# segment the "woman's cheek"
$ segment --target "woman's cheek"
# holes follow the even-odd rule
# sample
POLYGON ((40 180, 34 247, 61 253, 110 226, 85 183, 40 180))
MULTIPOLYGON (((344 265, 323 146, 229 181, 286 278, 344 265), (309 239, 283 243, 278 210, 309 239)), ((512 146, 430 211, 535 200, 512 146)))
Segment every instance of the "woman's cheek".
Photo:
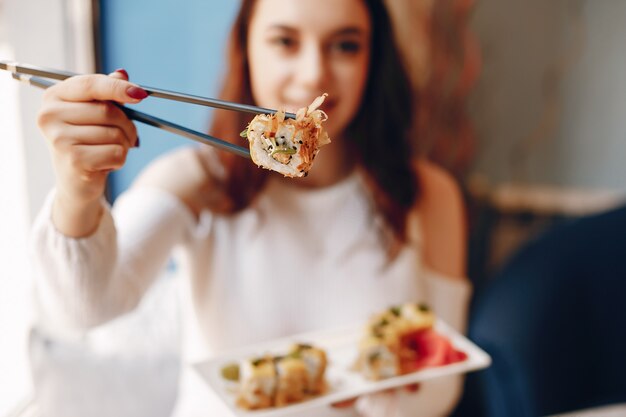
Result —
POLYGON ((267 64, 260 65, 255 68, 251 78, 253 82, 252 88, 254 97, 257 104, 262 107, 275 108, 282 106, 282 93, 285 87, 288 82, 289 76, 288 70, 283 66, 268 62, 267 64))

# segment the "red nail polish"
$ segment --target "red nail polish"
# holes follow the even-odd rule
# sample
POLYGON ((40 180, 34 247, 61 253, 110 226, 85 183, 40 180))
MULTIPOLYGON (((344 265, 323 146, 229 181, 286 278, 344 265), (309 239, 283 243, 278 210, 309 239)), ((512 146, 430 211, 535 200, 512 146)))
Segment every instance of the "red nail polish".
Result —
POLYGON ((135 147, 138 148, 140 147, 140 139, 138 135, 137 137, 135 147))
POLYGON ((140 88, 135 86, 130 86, 126 91, 127 95, 133 99, 142 100, 148 97, 148 93, 144 90, 140 88))
POLYGON ((116 69, 115 72, 117 72, 123 75, 127 81, 129 78, 129 76, 126 70, 122 68, 118 69, 116 69))

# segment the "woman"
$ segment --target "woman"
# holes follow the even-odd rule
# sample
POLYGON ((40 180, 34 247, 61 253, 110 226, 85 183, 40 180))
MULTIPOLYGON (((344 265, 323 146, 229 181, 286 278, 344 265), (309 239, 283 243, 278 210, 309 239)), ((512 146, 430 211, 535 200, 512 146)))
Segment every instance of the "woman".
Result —
MULTIPOLYGON (((50 144, 58 182, 34 229, 39 285, 39 301, 48 323, 58 328, 87 328, 110 319, 135 307, 176 246, 180 248, 179 267, 189 278, 186 355, 189 360, 204 358, 213 352, 296 333, 365 321, 370 314, 398 302, 424 300, 445 320, 462 329, 470 289, 464 277, 465 235, 461 196, 452 179, 433 165, 413 158, 408 137, 411 109, 407 78, 393 44, 387 15, 381 0, 244 0, 232 34, 222 98, 293 111, 325 92, 330 95, 323 107, 330 119, 324 124, 333 143, 322 149, 307 179, 287 179, 255 167, 249 161, 203 148, 178 151, 153 163, 116 203, 113 213, 101 202, 107 173, 123 166, 127 152, 138 143, 134 126, 110 101, 133 104, 146 97, 145 92, 128 82, 124 70, 107 76, 83 76, 67 80, 47 90, 38 123, 50 144)), ((315 410, 314 415, 406 416, 420 409, 420 415, 440 415, 451 411, 459 393, 459 379, 445 379, 423 384, 416 394, 400 391, 363 397, 338 409, 315 410)), ((250 120, 243 114, 217 113, 212 133, 221 138, 236 138, 250 120)))

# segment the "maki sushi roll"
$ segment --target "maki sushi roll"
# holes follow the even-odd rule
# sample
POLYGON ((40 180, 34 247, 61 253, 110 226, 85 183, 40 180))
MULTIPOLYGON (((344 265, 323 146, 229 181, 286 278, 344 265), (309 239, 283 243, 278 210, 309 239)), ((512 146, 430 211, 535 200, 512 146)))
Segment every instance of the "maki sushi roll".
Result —
POLYGON ((395 340, 385 342, 382 338, 371 335, 363 339, 360 343, 359 348, 360 354, 357 367, 367 379, 376 380, 393 377, 400 374, 400 363, 399 356, 396 354, 397 348, 395 340))
POLYGON ((434 325, 436 317, 430 308, 424 304, 407 303, 397 307, 393 307, 389 309, 391 326, 394 332, 400 336, 432 328, 434 325))
POLYGON ((280 407, 291 403, 295 403, 303 401, 307 392, 308 377, 307 368, 302 359, 292 355, 282 357, 276 357, 275 362, 277 377, 277 387, 275 401, 275 406, 280 407))
POLYGON ((327 364, 327 357, 325 351, 308 344, 295 344, 290 351, 290 355, 300 358, 305 365, 307 370, 307 380, 306 391, 311 394, 315 395, 324 392, 326 388, 326 384, 324 376, 327 364))
POLYGON ((395 306, 373 316, 367 325, 365 334, 359 345, 359 352, 356 367, 367 379, 376 380, 387 378, 399 375, 415 370, 414 364, 419 358, 418 346, 414 345, 415 336, 427 330, 432 329, 435 322, 435 316, 429 308, 422 304, 407 303, 402 305, 395 306))
POLYGON ((247 409, 256 409, 267 408, 273 406, 277 383, 276 373, 273 358, 269 357, 264 357, 255 359, 243 361, 240 366, 240 380, 241 380, 237 404, 241 407, 247 409))
POLYGON ((324 393, 326 389, 325 373, 327 364, 326 354, 324 350, 305 344, 294 344, 288 351, 286 355, 277 356, 269 355, 254 359, 244 360, 236 364, 230 364, 222 369, 222 375, 225 379, 238 382, 236 403, 239 407, 249 410, 261 409, 273 407, 280 407, 303 401, 310 397, 324 393))
POLYGON ((273 115, 259 115, 255 117, 241 135, 249 140, 251 158, 258 166, 278 172, 287 177, 301 177, 306 176, 311 167, 320 147, 331 142, 321 124, 327 120, 327 115, 319 109, 328 94, 324 94, 314 100, 312 104, 297 111, 295 120, 291 119, 286 119, 284 109, 273 115))

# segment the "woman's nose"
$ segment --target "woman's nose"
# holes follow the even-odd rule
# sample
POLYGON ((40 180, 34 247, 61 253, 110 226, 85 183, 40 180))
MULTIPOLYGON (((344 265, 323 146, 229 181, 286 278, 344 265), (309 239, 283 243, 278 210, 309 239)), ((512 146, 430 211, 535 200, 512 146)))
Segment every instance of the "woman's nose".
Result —
POLYGON ((302 49, 297 70, 297 78, 303 86, 317 91, 322 87, 328 74, 328 63, 323 50, 320 46, 315 45, 311 45, 302 49))

